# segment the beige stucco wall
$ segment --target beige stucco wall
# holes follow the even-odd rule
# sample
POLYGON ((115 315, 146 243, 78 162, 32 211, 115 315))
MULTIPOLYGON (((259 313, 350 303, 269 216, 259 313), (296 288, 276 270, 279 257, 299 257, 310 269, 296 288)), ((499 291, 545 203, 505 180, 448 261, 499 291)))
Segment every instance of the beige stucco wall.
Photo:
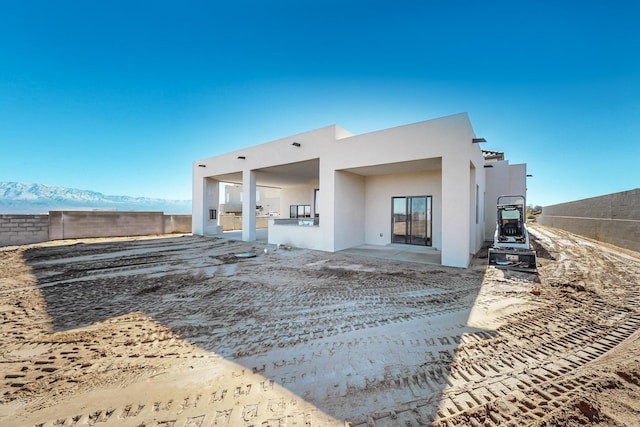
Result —
MULTIPOLYGON (((219 181, 210 178, 205 178, 203 181, 203 185, 199 189, 199 195, 197 203, 202 214, 192 217, 192 227, 200 226, 204 233, 209 234, 218 234, 218 219, 209 219, 209 209, 216 209, 216 217, 220 217, 219 198, 219 181), (198 221, 197 225, 193 223, 193 221, 198 221)), ((196 203, 196 199, 194 198, 191 203, 196 203)))
POLYGON ((273 219, 269 219, 269 242, 295 247, 304 247, 309 249, 322 250, 326 250, 322 245, 323 241, 322 236, 325 229, 320 226, 308 226, 286 225, 273 225, 273 219))
POLYGON ((333 216, 334 224, 334 246, 333 250, 340 250, 355 246, 362 245, 365 241, 365 177, 348 172, 340 171, 335 171, 335 180, 334 197, 335 209, 331 212, 327 213, 333 216))
POLYGON ((442 243, 441 220, 442 211, 441 176, 441 171, 423 171, 412 173, 372 176, 366 178, 365 226, 365 240, 367 244, 378 244, 383 245, 391 243, 391 226, 392 197, 415 196, 432 196, 432 228, 433 248, 440 248, 442 243))
POLYGON ((509 164, 509 161, 504 161, 490 162, 486 163, 492 168, 485 168, 486 180, 486 191, 484 196, 485 206, 484 210, 485 224, 484 239, 492 241, 495 234, 497 209, 496 208, 498 197, 502 195, 522 195, 526 197, 526 175, 527 173, 526 164, 509 164))
POLYGON ((485 229, 484 224, 484 198, 479 196, 484 192, 482 188, 484 186, 477 179, 478 169, 474 164, 470 164, 469 189, 469 206, 470 240, 470 249, 472 254, 478 251, 484 241, 484 233, 485 229))
MULTIPOLYGON (((468 214, 471 197, 469 188, 470 172, 470 163, 480 166, 484 161, 480 147, 470 142, 475 136, 466 113, 350 137, 339 141, 336 145, 336 153, 325 162, 321 161, 321 166, 325 163, 338 170, 379 165, 400 164, 407 161, 437 158, 442 158, 442 256, 442 263, 446 265, 464 267, 468 265, 471 255, 480 248, 472 235, 476 230, 472 229, 468 214)), ((477 182, 484 186, 484 171, 480 170, 474 175, 477 182)))

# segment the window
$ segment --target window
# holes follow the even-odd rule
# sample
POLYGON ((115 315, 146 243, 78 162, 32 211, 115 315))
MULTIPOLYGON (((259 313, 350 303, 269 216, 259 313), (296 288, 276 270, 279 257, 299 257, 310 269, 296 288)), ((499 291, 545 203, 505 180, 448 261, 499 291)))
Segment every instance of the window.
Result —
POLYGON ((504 219, 512 219, 519 220, 520 218, 520 211, 514 208, 510 209, 506 208, 505 209, 501 211, 501 218, 504 219))
POLYGON ((415 245, 432 246, 432 196, 407 196, 405 197, 392 197, 392 216, 391 221, 392 225, 391 238, 391 243, 410 244, 415 245))
POLYGON ((479 224, 479 185, 476 185, 475 200, 475 210, 476 224, 479 224))
POLYGON ((209 220, 216 220, 217 218, 217 210, 215 209, 209 209, 209 220))
POLYGON ((311 216, 311 205, 290 205, 290 218, 310 218, 311 216))

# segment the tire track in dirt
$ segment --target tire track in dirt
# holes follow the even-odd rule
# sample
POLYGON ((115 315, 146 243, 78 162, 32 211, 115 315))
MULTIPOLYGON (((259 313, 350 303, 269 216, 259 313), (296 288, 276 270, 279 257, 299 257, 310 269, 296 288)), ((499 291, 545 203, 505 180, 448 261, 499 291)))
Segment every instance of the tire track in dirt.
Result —
MULTIPOLYGON (((141 255, 122 257, 137 250, 111 251, 111 258, 99 253, 71 257, 79 264, 68 264, 63 257, 54 256, 56 268, 69 265, 53 279, 60 282, 51 283, 50 261, 40 256, 31 266, 45 279, 39 283, 39 290, 44 291, 50 303, 47 311, 54 316, 58 329, 85 327, 98 319, 128 313, 135 308, 144 310, 167 325, 182 338, 201 344, 223 354, 227 348, 231 358, 239 356, 248 340, 258 343, 244 354, 262 354, 272 346, 279 348, 294 348, 300 344, 401 323, 413 320, 411 316, 428 317, 423 307, 441 302, 440 313, 448 311, 446 305, 457 306, 457 300, 469 294, 468 285, 463 283, 451 290, 446 288, 447 280, 443 271, 433 271, 434 286, 406 275, 395 278, 388 274, 371 274, 365 271, 353 271, 354 266, 350 264, 327 269, 322 263, 316 269, 312 266, 301 271, 286 268, 273 271, 269 280, 277 282, 272 289, 270 282, 259 285, 260 298, 271 303, 268 311, 246 305, 256 293, 256 285, 246 281, 222 278, 215 274, 208 276, 196 275, 176 277, 169 275, 147 281, 148 265, 178 265, 190 256, 180 255, 182 260, 165 262, 160 250, 149 257, 141 255), (203 324, 201 316, 196 324, 190 325, 190 313, 226 312, 230 315, 203 324), (302 283, 307 289, 309 279, 316 283, 304 296, 281 285, 291 283, 302 283), (203 297, 213 292, 216 297, 214 302, 203 297), (254 311, 265 316, 251 320, 254 311), (344 309, 344 301, 351 301, 349 310, 344 309), (228 307, 243 307, 229 313, 228 307), (101 308, 100 316, 95 315, 95 308, 101 308), (116 273, 106 278, 105 271, 116 273), (362 280, 353 287, 353 279, 362 280), (285 314, 273 318, 273 312, 285 314), (240 317, 244 323, 234 325, 240 317), (78 271, 84 274, 79 281, 78 271), (200 331, 208 331, 208 335, 202 335, 200 331)), ((126 419, 145 420, 145 411, 132 409, 140 406, 151 407, 157 402, 141 402, 106 408, 93 412, 51 422, 55 424, 81 422, 94 423, 109 422, 120 412, 126 419)), ((103 344, 109 344, 106 357, 121 357, 138 358, 152 356, 141 349, 130 351, 119 337, 127 331, 119 330, 103 344)), ((296 375, 282 376, 276 372, 274 382, 290 387, 296 380, 296 375)), ((96 337, 84 337, 91 342, 64 352, 80 358, 75 352, 85 346, 91 351, 96 337)), ((148 343, 143 333, 132 337, 131 349, 148 343)), ((221 254, 208 256, 213 260, 229 262, 227 246, 221 248, 221 254)), ((183 424, 185 418, 173 420, 158 420, 159 425, 183 424)), ((70 372, 69 366, 60 366, 58 370, 76 378, 83 375, 70 372)), ((187 422, 208 422, 200 414, 187 422)), ((232 425, 248 422, 248 416, 243 416, 232 425)), ((24 391, 15 395, 29 396, 27 380, 24 391)), ((239 269, 249 268, 250 264, 236 262, 239 269)), ((61 340, 63 332, 58 332, 52 341, 61 340)), ((164 340, 155 339, 166 353, 164 340)), ((48 347, 47 354, 56 353, 58 348, 48 347)), ((228 409, 222 408, 222 413, 232 418, 228 409)), ((260 407, 259 413, 275 412, 260 407)), ((162 401, 155 407, 170 407, 162 401)), ((99 362, 91 365, 98 371, 99 362)), ((234 246, 246 250, 246 245, 234 246)), ((330 347, 327 352, 338 351, 330 347)), ((142 326, 133 325, 136 330, 142 326)))
MULTIPOLYGON (((434 414, 428 411, 433 408, 433 399, 437 398, 440 402, 436 417, 441 424, 469 425, 469 411, 479 411, 482 406, 488 411, 501 399, 521 402, 520 414, 526 414, 526 422, 532 422, 548 415, 549 410, 560 407, 569 400, 577 388, 582 389, 586 388, 585 381, 571 382, 565 377, 573 375, 583 366, 592 362, 620 344, 640 328, 640 317, 634 315, 625 322, 604 332, 593 342, 589 334, 579 337, 574 336, 567 340, 560 337, 556 340, 559 344, 553 348, 544 345, 537 347, 500 346, 506 331, 501 329, 497 337, 486 337, 481 341, 465 338, 455 350, 456 356, 451 356, 454 363, 441 365, 429 363, 419 367, 410 375, 394 377, 386 381, 384 385, 410 389, 418 401, 396 407, 393 414, 372 414, 366 419, 354 422, 354 426, 376 425, 377 420, 383 425, 392 420, 397 420, 398 425, 421 425, 434 414), (458 356, 473 352, 474 357, 458 356), (443 385, 447 386, 442 396, 440 392, 443 385), (530 396, 539 396, 537 401, 530 396), (425 411, 428 417, 419 414, 425 411)), ((495 414, 493 424, 484 425, 502 425, 510 420, 495 414)))
MULTIPOLYGON (((470 359, 462 359, 482 377, 477 382, 473 376, 463 375, 466 383, 458 390, 454 387, 447 391, 441 404, 436 425, 541 425, 563 411, 569 403, 594 390, 605 388, 611 384, 611 379, 599 377, 592 372, 584 373, 584 369, 623 344, 640 330, 640 302, 636 292, 628 292, 632 282, 627 275, 637 276, 639 260, 604 253, 603 260, 585 264, 579 270, 563 267, 564 272, 582 273, 597 264, 610 269, 612 260, 626 268, 619 269, 623 274, 614 274, 614 280, 626 290, 622 307, 615 299, 601 299, 599 294, 591 292, 587 296, 571 295, 569 299, 543 310, 534 310, 528 313, 512 315, 504 319, 506 325, 498 329, 498 340, 505 338, 501 346, 495 348, 491 345, 482 349, 499 356, 493 359, 486 354, 480 359, 493 370, 488 381, 477 366, 478 352, 470 359)), ((558 245, 552 248, 566 258, 570 255, 585 259, 583 250, 564 250, 558 245)), ((586 406, 578 408, 588 420, 597 418, 597 410, 585 403, 586 406)), ((568 235, 566 246, 575 248, 580 240, 568 235)), ((597 275, 590 274, 592 280, 584 282, 591 284, 597 275)), ((469 353, 464 344, 458 349, 469 353)), ((570 265, 581 265, 574 258, 570 265)), ((584 292, 585 288, 570 288, 584 292)), ((458 368, 455 363, 452 372, 458 368)), ((599 277, 598 284, 603 284, 599 277)))
POLYGON ((281 398, 271 399, 267 393, 274 389, 273 382, 263 382, 256 383, 248 382, 226 386, 200 393, 178 394, 166 400, 152 400, 118 406, 111 406, 89 412, 55 419, 48 422, 35 424, 36 427, 89 425, 90 426, 138 426, 142 425, 157 426, 193 426, 197 427, 210 426, 228 426, 251 425, 273 426, 288 425, 311 425, 344 426, 344 423, 331 422, 313 409, 300 404, 295 398, 281 398))
MULTIPOLYGON (((525 425, 541 423, 550 418, 569 402, 592 388, 604 387, 610 379, 593 378, 593 374, 581 374, 581 369, 614 350, 640 330, 640 315, 637 310, 640 305, 636 292, 625 292, 624 308, 615 301, 602 301, 590 293, 586 298, 572 295, 567 301, 539 309, 507 316, 500 320, 506 325, 497 330, 498 335, 479 344, 464 340, 456 349, 456 359, 446 374, 448 386, 441 398, 434 425, 525 425), (494 413, 499 406, 512 408, 506 414, 494 413), (515 405, 517 414, 512 413, 515 405)), ((429 410, 432 406, 431 395, 426 400, 399 407, 387 414, 374 414, 353 424, 359 426, 384 425, 422 425, 435 416, 429 410)), ((395 378, 392 382, 398 386, 426 389, 429 383, 443 377, 435 373, 417 370, 414 375, 395 378)), ((628 267, 621 271, 637 273, 638 260, 627 259, 628 267)), ((627 286, 632 284, 629 278, 625 277, 627 286)))
MULTIPOLYGON (((68 257, 79 262, 66 268, 64 250, 34 252, 31 267, 55 295, 26 286, 10 282, 6 292, 0 291, 0 312, 13 329, 29 326, 28 318, 42 318, 40 326, 2 338, 13 350, 0 355, 5 405, 25 401, 47 421, 28 425, 169 426, 259 425, 444 426, 460 425, 513 426, 564 424, 569 420, 614 425, 612 413, 598 399, 599 395, 640 398, 640 372, 629 355, 638 354, 640 322, 640 259, 555 230, 534 227, 533 233, 544 254, 539 266, 540 278, 510 272, 485 274, 479 269, 469 271, 387 263, 294 249, 239 262, 228 254, 256 248, 248 243, 197 239, 108 245, 103 248, 84 248, 68 257), (93 387, 117 385, 134 389, 144 382, 163 384, 163 377, 178 379, 182 374, 197 381, 197 388, 145 393, 58 416, 45 417, 46 410, 93 387), (497 306, 507 299, 521 305, 493 316, 494 329, 473 328, 465 323, 471 306, 497 306), (46 312, 30 298, 43 293, 58 333, 49 333, 46 312), (211 367, 231 364, 222 377, 210 377, 211 367), (37 402, 44 390, 56 390, 59 395, 37 402), (149 266, 167 269, 160 277, 149 266), (15 296, 23 307, 8 306, 15 296)), ((633 420, 632 408, 622 414, 633 420)))

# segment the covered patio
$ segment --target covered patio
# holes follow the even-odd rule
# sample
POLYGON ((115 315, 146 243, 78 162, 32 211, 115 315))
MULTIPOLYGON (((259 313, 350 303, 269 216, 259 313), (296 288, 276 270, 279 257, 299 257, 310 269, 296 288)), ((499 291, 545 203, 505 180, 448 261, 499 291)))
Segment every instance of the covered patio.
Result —
MULTIPOLYGON (((435 249, 422 246, 393 244, 383 245, 364 244, 359 246, 346 249, 336 252, 340 254, 391 260, 401 262, 408 262, 432 265, 441 265, 441 252, 435 249)), ((218 236, 230 240, 242 240, 242 231, 228 231, 218 236)), ((256 241, 263 244, 268 244, 268 229, 259 229, 256 233, 256 241)), ((269 248, 270 244, 265 247, 269 248)))
MULTIPOLYGON (((290 219, 290 207, 303 207, 302 212, 317 225, 317 193, 319 189, 319 158, 309 160, 249 170, 244 170, 207 177, 205 181, 205 207, 210 213, 203 228, 207 234, 214 234, 218 235, 222 232, 217 224, 217 212, 220 212, 219 200, 221 183, 235 184, 242 185, 242 230, 237 232, 241 240, 247 241, 260 240, 268 240, 268 232, 256 228, 256 210, 258 203, 256 196, 257 187, 275 188, 281 190, 280 204, 278 210, 280 217, 269 218, 269 227, 278 226, 298 226, 298 222, 292 223, 290 219)), ((238 156, 239 166, 243 166, 246 156, 238 156)), ((309 226, 308 222, 302 225, 309 226)))
POLYGON ((379 245, 367 244, 338 251, 341 254, 377 258, 402 262, 408 262, 432 265, 441 265, 441 252, 435 249, 422 246, 391 244, 383 246, 379 245))
POLYGON ((430 262, 465 268, 483 241, 484 218, 480 214, 484 208, 483 195, 485 191, 482 151, 475 142, 475 136, 466 113, 368 133, 356 135, 334 125, 194 162, 193 234, 216 235, 222 233, 215 217, 219 208, 220 182, 242 184, 242 241, 256 241, 256 186, 280 189, 280 219, 269 218, 268 243, 334 252, 359 248, 359 252, 380 253, 370 250, 374 246, 395 248, 395 244, 407 245, 399 253, 425 257, 430 262))

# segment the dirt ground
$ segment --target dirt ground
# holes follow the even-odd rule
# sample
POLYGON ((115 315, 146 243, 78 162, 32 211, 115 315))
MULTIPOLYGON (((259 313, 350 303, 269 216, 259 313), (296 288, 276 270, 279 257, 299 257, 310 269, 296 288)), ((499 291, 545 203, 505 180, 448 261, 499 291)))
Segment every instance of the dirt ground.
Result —
POLYGON ((640 426, 640 255, 537 225, 531 231, 538 251, 538 275, 486 268, 486 250, 478 255, 469 269, 451 268, 193 236, 51 242, 0 249, 0 426, 258 426, 564 426, 569 425, 640 426), (235 254, 256 251, 256 258, 237 258, 235 254))

